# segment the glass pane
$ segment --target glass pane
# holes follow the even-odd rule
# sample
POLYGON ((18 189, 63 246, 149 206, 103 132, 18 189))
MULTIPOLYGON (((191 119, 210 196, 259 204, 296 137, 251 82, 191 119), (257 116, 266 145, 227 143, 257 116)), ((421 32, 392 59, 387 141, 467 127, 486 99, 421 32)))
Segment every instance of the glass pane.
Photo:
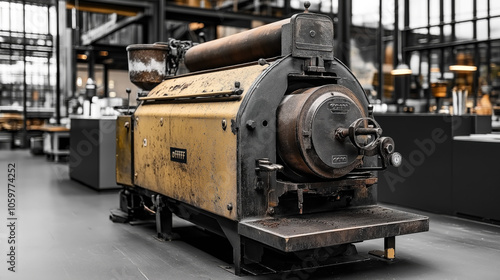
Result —
POLYGON ((444 39, 445 42, 449 42, 452 41, 452 36, 451 38, 452 33, 452 29, 451 25, 444 25, 443 29, 444 39))
POLYGON ((417 0, 410 0, 410 5, 409 9, 410 13, 410 28, 415 28, 420 27, 427 26, 427 1, 417 0))
POLYGON ((48 9, 45 7, 27 5, 25 6, 26 22, 25 20, 26 26, 26 32, 31 33, 37 33, 48 34, 48 9))
MULTIPOLYGON (((477 17, 480 18, 487 17, 488 13, 488 0, 476 0, 477 2, 477 17)), ((498 2, 498 0, 494 0, 491 2, 498 2)))
MULTIPOLYGON (((492 18, 490 21, 490 30, 491 34, 490 35, 491 39, 499 39, 500 37, 500 18, 492 18)), ((499 4, 500 2, 500 1, 498 2, 499 4)))
POLYGON ((500 1, 494 0, 490 0, 490 16, 493 16, 500 15, 500 1))
POLYGON ((2 30, 6 30, 10 29, 9 14, 9 3, 5 2, 0 2, 0 29, 2 30))
POLYGON ((496 97, 500 96, 500 42, 492 42, 491 47, 491 59, 490 64, 491 70, 490 75, 490 79, 492 87, 492 96, 496 96, 496 97))
POLYGON ((358 26, 370 26, 374 27, 378 26, 379 18, 378 9, 379 11, 379 1, 352 0, 352 24, 358 26))
POLYGON ((438 27, 432 27, 431 29, 430 27, 431 41, 431 42, 435 43, 439 43, 440 41, 440 28, 438 27))
POLYGON ((484 40, 488 39, 488 21, 486 20, 481 20, 477 21, 477 39, 480 40, 484 40))
POLYGON ((462 23, 456 24, 455 29, 457 40, 468 40, 473 39, 473 23, 471 22, 466 22, 462 23))
POLYGON ((21 4, 11 3, 11 14, 10 12, 11 20, 10 24, 12 32, 13 31, 23 32, 23 5, 21 4))
POLYGON ((431 78, 430 82, 433 83, 440 81, 441 75, 439 67, 439 62, 441 55, 440 56, 440 51, 434 50, 431 53, 431 78))
POLYGON ((428 31, 428 29, 426 28, 419 28, 421 29, 416 29, 412 31, 412 37, 411 35, 412 40, 410 41, 412 45, 416 45, 423 44, 427 43, 428 39, 427 37, 428 31))
POLYGON ((444 0, 444 5, 443 9, 444 17, 444 22, 446 23, 450 23, 451 21, 451 1, 453 0, 444 0))
MULTIPOLYGON (((430 7, 430 25, 435 25, 440 23, 440 1, 429 1, 430 7)), ((422 4, 425 1, 421 1, 422 4)))
POLYGON ((444 67, 443 72, 444 70, 445 74, 444 76, 448 76, 447 75, 446 73, 450 72, 449 70, 449 66, 452 64, 453 60, 453 54, 451 49, 445 49, 444 54, 444 67))
POLYGON ((459 21, 464 20, 469 20, 473 18, 473 5, 474 1, 468 0, 455 0, 455 20, 459 21))
POLYGON ((382 22, 385 27, 385 28, 392 29, 394 28, 394 14, 395 16, 394 9, 394 1, 382 1, 382 22))

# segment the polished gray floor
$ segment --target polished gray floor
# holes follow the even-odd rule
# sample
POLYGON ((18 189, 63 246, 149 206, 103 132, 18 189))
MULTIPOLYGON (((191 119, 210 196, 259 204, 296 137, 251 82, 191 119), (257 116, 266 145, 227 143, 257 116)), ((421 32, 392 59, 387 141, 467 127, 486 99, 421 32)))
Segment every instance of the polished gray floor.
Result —
MULTIPOLYGON (((150 224, 139 225, 115 224, 108 220, 109 209, 118 207, 117 191, 98 192, 69 179, 67 164, 48 162, 43 156, 34 157, 27 151, 0 150, 0 279, 202 279, 240 279, 222 268, 228 266, 230 247, 224 239, 206 233, 181 220, 175 220, 174 224, 183 238, 170 242, 160 242, 154 238, 155 228, 150 224), (10 161, 16 163, 17 226, 16 239, 16 273, 8 272, 7 215, 7 165, 10 161)), ((500 279, 500 227, 457 218, 407 210, 431 216, 430 232, 397 237, 397 261, 391 263, 375 260, 291 274, 280 274, 256 277, 246 276, 242 279, 500 279)), ((356 245, 362 255, 371 249, 382 249, 383 240, 371 240, 356 245)))

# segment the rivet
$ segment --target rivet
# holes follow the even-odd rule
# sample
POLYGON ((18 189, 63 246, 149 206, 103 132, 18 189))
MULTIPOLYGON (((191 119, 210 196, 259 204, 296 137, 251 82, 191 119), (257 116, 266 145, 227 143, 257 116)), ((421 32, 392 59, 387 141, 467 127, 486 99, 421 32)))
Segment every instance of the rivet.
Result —
POLYGON ((221 123, 223 131, 224 130, 225 131, 227 127, 227 122, 224 118, 221 123))
POLYGON ((163 126, 164 120, 163 122, 163 118, 160 118, 160 126, 163 126))
POLYGON ((227 210, 231 211, 233 208, 232 203, 228 203, 230 204, 227 204, 227 210))
POLYGON ((143 140, 143 146, 146 147, 147 145, 147 140, 145 137, 143 140))

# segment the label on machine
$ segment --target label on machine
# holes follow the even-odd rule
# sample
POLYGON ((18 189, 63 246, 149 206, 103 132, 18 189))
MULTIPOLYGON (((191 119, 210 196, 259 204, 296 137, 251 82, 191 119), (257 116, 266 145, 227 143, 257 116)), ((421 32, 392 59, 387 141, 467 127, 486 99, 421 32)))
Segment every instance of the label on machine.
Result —
POLYGON ((170 149, 171 161, 183 163, 187 163, 187 150, 185 149, 183 149, 171 147, 170 149))

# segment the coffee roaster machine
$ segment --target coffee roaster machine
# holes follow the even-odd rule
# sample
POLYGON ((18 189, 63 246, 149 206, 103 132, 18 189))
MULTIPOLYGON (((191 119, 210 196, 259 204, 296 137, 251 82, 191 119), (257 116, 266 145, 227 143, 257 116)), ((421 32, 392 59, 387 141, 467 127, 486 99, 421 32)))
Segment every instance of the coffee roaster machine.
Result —
POLYGON ((158 237, 172 239, 172 213, 227 238, 232 246, 235 273, 264 273, 311 267, 291 265, 291 260, 303 260, 308 255, 317 255, 314 266, 328 265, 360 260, 356 255, 355 243, 378 238, 384 239, 384 250, 374 253, 388 260, 395 259, 395 236, 427 231, 430 224, 427 217, 383 207, 376 204, 377 172, 391 165, 398 166, 402 159, 390 137, 382 136, 382 129, 372 116, 372 108, 362 87, 347 67, 334 56, 333 23, 331 17, 307 12, 307 7, 305 12, 284 20, 220 39, 196 45, 175 40, 147 45, 128 46, 130 79, 146 93, 139 100, 140 104, 133 113, 121 116, 117 119, 117 182, 124 187, 120 194, 120 209, 111 212, 113 221, 127 221, 155 217, 158 237), (176 75, 182 61, 191 72, 176 75))

